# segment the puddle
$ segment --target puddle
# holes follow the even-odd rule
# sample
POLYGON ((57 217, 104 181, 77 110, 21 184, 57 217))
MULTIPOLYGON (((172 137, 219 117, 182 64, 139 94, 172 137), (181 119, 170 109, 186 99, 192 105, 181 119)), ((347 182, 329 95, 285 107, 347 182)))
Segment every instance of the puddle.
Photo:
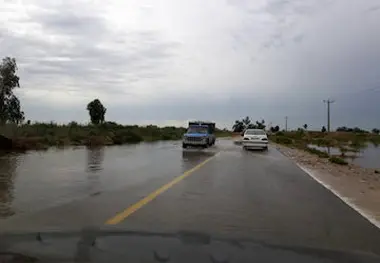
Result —
MULTIPOLYGON (((365 168, 369 168, 380 169, 380 148, 374 145, 369 143, 366 148, 359 149, 357 152, 352 151, 348 151, 344 153, 345 155, 344 159, 349 162, 353 164, 358 165, 365 168)), ((323 147, 311 144, 308 147, 316 149, 327 152, 331 155, 342 155, 341 149, 334 147, 323 147)))

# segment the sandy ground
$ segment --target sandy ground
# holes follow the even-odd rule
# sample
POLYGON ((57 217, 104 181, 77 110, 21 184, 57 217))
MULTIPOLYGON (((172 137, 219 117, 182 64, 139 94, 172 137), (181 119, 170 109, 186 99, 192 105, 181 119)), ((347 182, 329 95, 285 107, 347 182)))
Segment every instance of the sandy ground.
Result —
POLYGON ((374 224, 380 228, 380 172, 373 169, 369 169, 350 164, 346 166, 339 165, 331 163, 326 159, 320 158, 316 156, 298 149, 286 147, 282 145, 273 144, 279 151, 292 160, 305 171, 348 204, 364 216, 374 224))

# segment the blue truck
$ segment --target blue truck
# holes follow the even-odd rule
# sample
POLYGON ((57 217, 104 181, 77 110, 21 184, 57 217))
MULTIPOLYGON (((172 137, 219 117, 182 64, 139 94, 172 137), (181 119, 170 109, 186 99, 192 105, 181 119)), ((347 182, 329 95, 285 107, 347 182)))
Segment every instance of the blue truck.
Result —
POLYGON ((215 123, 211 122, 201 121, 190 121, 188 127, 187 132, 183 135, 182 146, 183 148, 194 147, 199 147, 206 148, 215 144, 216 138, 214 132, 215 134, 215 123))

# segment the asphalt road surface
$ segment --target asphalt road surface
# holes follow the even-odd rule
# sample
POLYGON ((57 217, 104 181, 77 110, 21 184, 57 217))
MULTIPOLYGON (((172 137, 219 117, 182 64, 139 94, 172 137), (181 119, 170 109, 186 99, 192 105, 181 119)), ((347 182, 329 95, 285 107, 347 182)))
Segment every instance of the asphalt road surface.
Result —
POLYGON ((276 244, 302 245, 345 250, 355 250, 373 252, 380 255, 380 230, 305 173, 293 163, 271 146, 267 152, 255 151, 245 151, 228 140, 219 140, 215 146, 205 150, 190 150, 182 151, 180 144, 160 149, 151 148, 153 153, 146 160, 147 164, 133 171, 141 176, 150 173, 146 180, 138 180, 133 184, 44 209, 11 217, 1 222, 0 227, 1 231, 49 230, 50 229, 69 230, 90 226, 108 225, 126 230, 137 230, 161 232, 194 231, 232 238, 248 238, 276 244))

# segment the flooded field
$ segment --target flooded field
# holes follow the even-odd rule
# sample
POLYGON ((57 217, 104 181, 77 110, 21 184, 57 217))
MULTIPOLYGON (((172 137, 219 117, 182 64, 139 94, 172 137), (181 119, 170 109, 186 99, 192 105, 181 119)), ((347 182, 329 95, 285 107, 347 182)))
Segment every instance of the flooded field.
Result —
POLYGON ((100 195, 104 192, 116 190, 143 184, 149 185, 149 180, 157 180, 161 178, 168 178, 179 175, 192 167, 203 158, 207 158, 211 151, 215 151, 216 147, 211 148, 200 151, 189 151, 187 155, 182 154, 181 142, 176 141, 164 141, 166 142, 143 143, 134 145, 114 146, 96 148, 76 147, 61 149, 50 149, 46 151, 36 152, 32 151, 25 154, 17 154, 0 156, 0 219, 9 217, 15 214, 39 210, 88 197, 100 195))
MULTIPOLYGON (((345 160, 349 162, 360 166, 365 168, 369 168, 380 169, 380 147, 374 145, 370 143, 363 147, 354 151, 344 151, 344 156, 342 156, 345 160)), ((317 149, 323 151, 327 152, 331 155, 342 155, 342 151, 340 148, 332 147, 325 147, 314 145, 309 145, 309 147, 317 149)))

